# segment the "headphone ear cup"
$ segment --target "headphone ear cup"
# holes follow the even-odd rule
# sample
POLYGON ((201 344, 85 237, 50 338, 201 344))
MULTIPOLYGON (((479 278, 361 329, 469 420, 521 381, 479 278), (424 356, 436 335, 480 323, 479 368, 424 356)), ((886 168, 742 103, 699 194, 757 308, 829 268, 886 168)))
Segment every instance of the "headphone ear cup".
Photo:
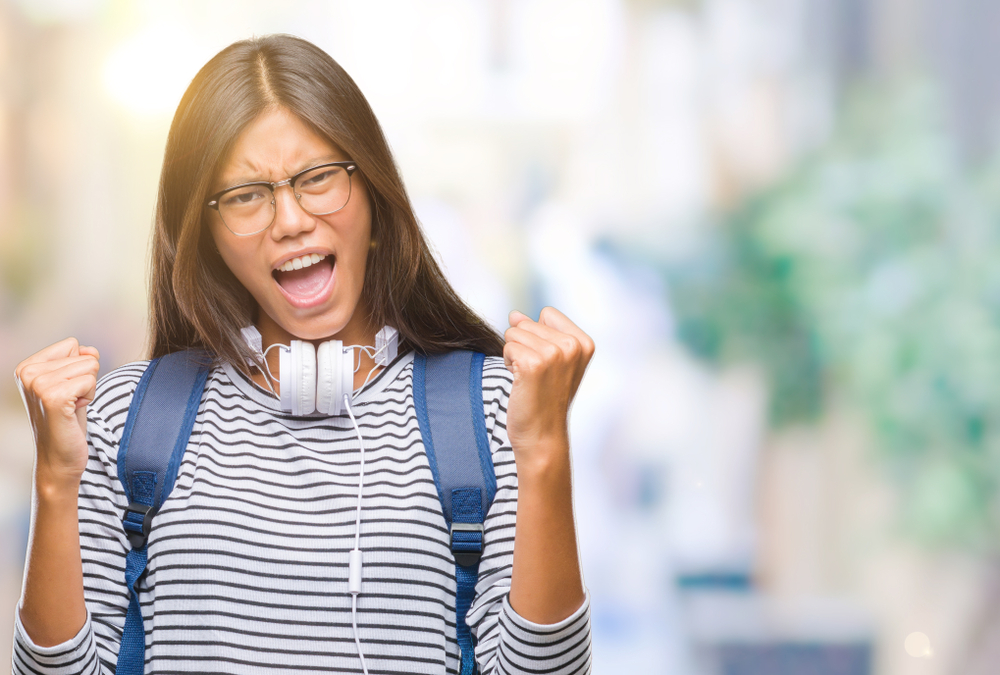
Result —
POLYGON ((341 378, 341 393, 338 407, 343 407, 343 403, 342 398, 344 394, 352 395, 353 391, 355 359, 352 350, 344 353, 342 361, 341 378))
POLYGON ((315 411, 316 388, 316 351, 311 342, 294 340, 291 343, 291 379, 293 384, 292 395, 293 415, 306 415, 315 411))
POLYGON ((288 412, 292 412, 294 396, 292 383, 295 378, 292 377, 291 354, 290 350, 283 347, 279 347, 279 383, 280 387, 279 396, 279 402, 282 410, 288 412))
POLYGON ((335 410, 338 397, 337 386, 338 380, 337 366, 341 363, 337 356, 342 350, 342 342, 335 340, 322 342, 318 349, 316 361, 317 366, 316 383, 316 408, 318 412, 328 415, 338 414, 335 410))

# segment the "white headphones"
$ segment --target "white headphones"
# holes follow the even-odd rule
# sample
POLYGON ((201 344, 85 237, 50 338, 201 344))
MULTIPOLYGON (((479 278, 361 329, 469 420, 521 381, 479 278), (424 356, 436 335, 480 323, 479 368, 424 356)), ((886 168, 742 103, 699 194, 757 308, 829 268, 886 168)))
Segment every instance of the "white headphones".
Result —
MULTIPOLYGON (((377 334, 375 348, 357 345, 345 346, 338 340, 324 341, 317 350, 311 342, 293 339, 289 345, 273 344, 268 349, 277 347, 279 351, 279 378, 273 378, 268 369, 267 376, 280 382, 279 402, 282 410, 297 415, 306 415, 315 411, 327 415, 341 415, 345 410, 344 395, 352 395, 354 388, 355 358, 354 349, 365 351, 374 358, 376 367, 388 365, 397 354, 398 334, 395 328, 386 325, 377 334)), ((261 336, 254 325, 242 329, 243 336, 252 349, 263 357, 265 353, 261 351, 261 336)))

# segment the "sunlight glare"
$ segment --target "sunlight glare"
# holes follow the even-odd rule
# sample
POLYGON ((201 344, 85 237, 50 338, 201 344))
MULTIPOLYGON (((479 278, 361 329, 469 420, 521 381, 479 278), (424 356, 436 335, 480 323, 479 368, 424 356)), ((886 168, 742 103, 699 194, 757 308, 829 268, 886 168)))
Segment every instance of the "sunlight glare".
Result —
POLYGON ((106 63, 104 71, 104 84, 113 99, 130 111, 138 115, 151 116, 168 115, 172 113, 191 80, 205 59, 192 38, 182 29, 160 25, 147 28, 132 36, 112 52, 106 63))

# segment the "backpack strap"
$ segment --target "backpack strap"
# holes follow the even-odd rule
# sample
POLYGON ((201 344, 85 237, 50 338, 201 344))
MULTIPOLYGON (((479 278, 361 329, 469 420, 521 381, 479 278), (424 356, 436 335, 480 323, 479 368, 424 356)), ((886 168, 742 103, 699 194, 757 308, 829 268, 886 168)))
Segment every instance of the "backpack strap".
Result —
POLYGON ((147 543, 152 519, 171 491, 193 427, 208 374, 210 361, 204 352, 190 350, 174 353, 152 360, 138 383, 130 405, 117 456, 118 476, 129 503, 121 523, 132 548, 126 555, 125 579, 130 598, 116 669, 117 675, 142 675, 144 668, 145 631, 138 596, 138 582, 147 566, 147 543))
POLYGON ((417 355, 414 360, 413 379, 414 403, 424 445, 450 536, 450 546, 456 562, 456 632, 461 654, 461 675, 472 675, 477 672, 472 635, 465 618, 474 597, 479 565, 484 545, 484 520, 498 488, 485 423, 482 392, 483 354, 467 351, 456 351, 445 354, 429 356, 417 355))

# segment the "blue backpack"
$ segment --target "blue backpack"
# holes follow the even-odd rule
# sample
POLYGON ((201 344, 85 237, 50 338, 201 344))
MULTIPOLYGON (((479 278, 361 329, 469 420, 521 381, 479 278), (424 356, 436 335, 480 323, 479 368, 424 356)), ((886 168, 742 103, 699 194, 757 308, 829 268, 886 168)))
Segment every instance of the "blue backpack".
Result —
MULTIPOLYGON (((496 492, 496 480, 483 413, 482 382, 483 353, 456 351, 434 356, 415 355, 413 370, 413 395, 419 427, 450 536, 456 568, 456 631, 461 654, 461 675, 472 675, 477 672, 471 633, 465 618, 473 599, 483 547, 484 520, 496 492)), ((153 517, 171 492, 194 424, 210 366, 203 352, 188 350, 153 359, 140 379, 130 405, 117 458, 118 476, 129 502, 122 523, 131 547, 126 557, 125 580, 130 598, 117 664, 117 675, 142 675, 144 669, 145 632, 138 597, 138 582, 146 568, 148 539, 153 517)))

